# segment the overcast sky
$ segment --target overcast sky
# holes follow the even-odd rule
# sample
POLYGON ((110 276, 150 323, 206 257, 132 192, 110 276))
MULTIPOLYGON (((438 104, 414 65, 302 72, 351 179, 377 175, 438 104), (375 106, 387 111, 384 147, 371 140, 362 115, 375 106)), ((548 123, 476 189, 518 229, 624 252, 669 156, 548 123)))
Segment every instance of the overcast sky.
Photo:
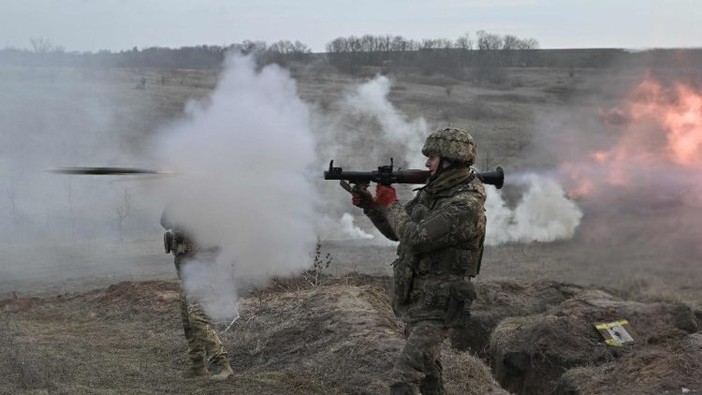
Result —
POLYGON ((154 46, 175 47, 197 45, 226 45, 247 40, 259 40, 271 43, 280 40, 299 40, 316 52, 325 51, 325 44, 338 37, 354 35, 400 35, 408 39, 445 38, 453 40, 467 32, 475 38, 475 31, 482 30, 502 35, 512 34, 522 38, 536 38, 542 48, 603 48, 702 47, 702 2, 698 0, 384 0, 67 0, 0 0, 0 47, 31 48, 30 38, 45 38, 69 51, 118 50, 154 46))

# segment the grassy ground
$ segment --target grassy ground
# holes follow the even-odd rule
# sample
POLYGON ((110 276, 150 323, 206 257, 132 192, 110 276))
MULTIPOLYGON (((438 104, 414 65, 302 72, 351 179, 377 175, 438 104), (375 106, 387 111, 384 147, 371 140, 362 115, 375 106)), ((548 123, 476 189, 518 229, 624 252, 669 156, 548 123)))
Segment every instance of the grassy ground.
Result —
MULTIPOLYGON (((387 278, 357 277, 328 283, 319 287, 312 287, 305 281, 281 283, 266 290, 258 291, 242 302, 243 314, 229 332, 220 333, 236 375, 225 382, 185 379, 179 375, 188 368, 187 349, 179 319, 178 282, 157 282, 121 283, 107 288, 73 296, 38 299, 14 299, 1 301, 2 327, 0 331, 0 372, 5 379, 0 394, 24 393, 137 394, 141 393, 204 394, 226 393, 239 394, 372 394, 385 392, 390 368, 403 343, 400 326, 390 311, 386 289, 387 278)), ((447 351, 446 370, 447 386, 451 393, 477 394, 498 389, 485 365, 468 354, 447 351)))

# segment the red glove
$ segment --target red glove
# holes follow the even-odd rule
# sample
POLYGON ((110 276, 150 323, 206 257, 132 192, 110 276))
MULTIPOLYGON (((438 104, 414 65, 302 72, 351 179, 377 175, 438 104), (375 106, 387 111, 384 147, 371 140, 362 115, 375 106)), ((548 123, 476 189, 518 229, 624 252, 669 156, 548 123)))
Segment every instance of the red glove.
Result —
POLYGON ((375 202, 379 205, 383 207, 387 207, 394 202, 398 201, 395 188, 391 186, 387 186, 379 184, 376 187, 376 193, 375 202))
POLYGON ((363 188, 354 188, 351 193, 352 195, 352 204, 357 207, 364 209, 370 208, 376 204, 374 199, 370 192, 363 188))

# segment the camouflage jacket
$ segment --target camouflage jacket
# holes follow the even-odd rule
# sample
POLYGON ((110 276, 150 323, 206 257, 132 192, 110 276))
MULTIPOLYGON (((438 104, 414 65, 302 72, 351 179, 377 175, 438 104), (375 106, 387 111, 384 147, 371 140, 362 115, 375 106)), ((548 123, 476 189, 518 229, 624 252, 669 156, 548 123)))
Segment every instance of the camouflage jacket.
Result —
POLYGON ((400 242, 397 251, 398 256, 393 265, 394 277, 393 306, 400 317, 409 321, 425 319, 444 319, 451 297, 466 297, 467 293, 474 293, 469 279, 478 274, 484 239, 486 222, 484 206, 486 195, 483 184, 466 169, 455 169, 446 172, 420 190, 414 198, 404 206, 397 201, 384 209, 375 207, 365 212, 378 229, 388 238, 400 242))

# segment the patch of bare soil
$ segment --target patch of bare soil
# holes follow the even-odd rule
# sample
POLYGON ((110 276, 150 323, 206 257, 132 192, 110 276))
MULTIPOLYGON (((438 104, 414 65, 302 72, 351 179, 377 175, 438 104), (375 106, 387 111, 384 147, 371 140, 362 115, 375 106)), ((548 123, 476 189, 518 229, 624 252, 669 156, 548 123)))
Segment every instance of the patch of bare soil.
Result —
MULTIPOLYGON (((0 300, 0 375, 6 379, 0 393, 111 393, 364 394, 387 393, 393 362, 404 344, 402 324, 396 320, 389 305, 389 278, 384 276, 352 275, 339 279, 326 278, 322 285, 313 287, 303 279, 277 281, 267 289, 253 292, 241 302, 241 316, 229 330, 220 334, 236 374, 226 382, 181 379, 180 373, 188 367, 187 349, 180 325, 177 281, 124 282, 86 293, 43 298, 0 300)), ((698 332, 700 313, 681 303, 625 300, 606 291, 555 282, 520 283, 497 281, 478 283, 478 299, 474 302, 472 317, 464 331, 454 331, 443 352, 446 386, 449 394, 521 393, 620 394, 678 393, 684 388, 702 392, 702 332, 698 332), (592 323, 625 318, 636 331, 636 342, 619 347, 606 346, 592 323)))

